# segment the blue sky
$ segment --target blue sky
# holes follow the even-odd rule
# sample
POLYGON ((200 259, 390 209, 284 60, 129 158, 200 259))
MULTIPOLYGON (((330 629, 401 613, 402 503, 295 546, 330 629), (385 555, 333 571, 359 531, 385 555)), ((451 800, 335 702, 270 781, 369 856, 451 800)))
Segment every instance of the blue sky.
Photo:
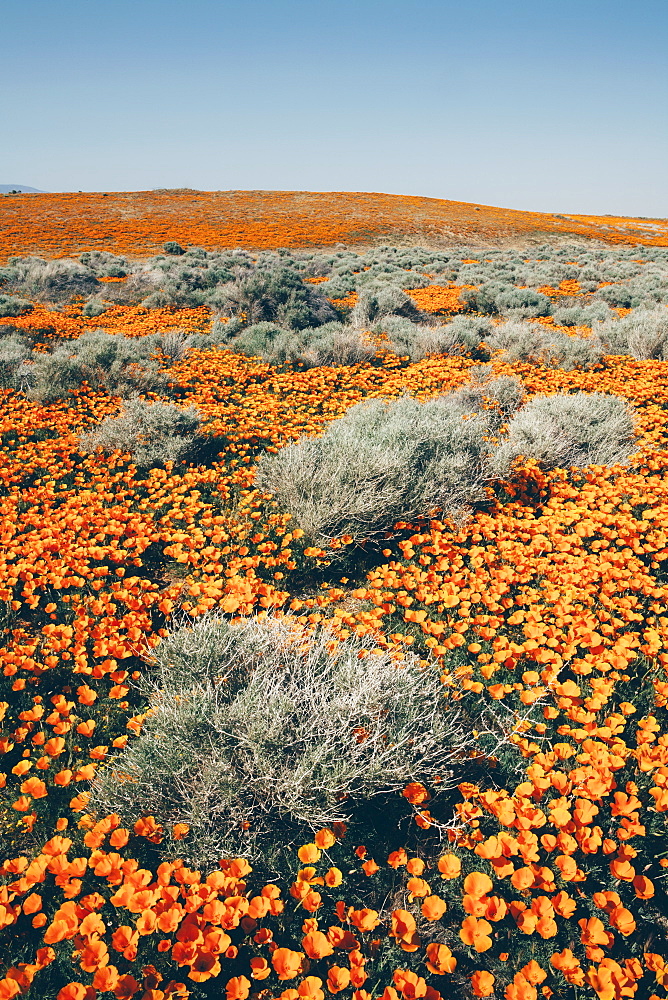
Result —
POLYGON ((152 188, 350 190, 422 195, 539 211, 668 216, 668 5, 665 0, 411 0, 236 0, 112 0, 26 0, 5 5, 0 35, 0 183, 24 184, 50 191, 143 190, 152 188))

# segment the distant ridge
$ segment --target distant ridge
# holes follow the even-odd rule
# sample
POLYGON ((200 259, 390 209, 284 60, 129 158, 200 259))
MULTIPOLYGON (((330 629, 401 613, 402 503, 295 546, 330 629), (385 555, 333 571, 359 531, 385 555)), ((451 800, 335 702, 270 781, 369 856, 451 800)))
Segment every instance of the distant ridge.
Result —
POLYGON ((75 256, 95 248, 138 258, 162 253, 166 242, 212 250, 241 247, 253 251, 281 248, 360 247, 385 243, 441 247, 465 244, 483 249, 510 243, 517 247, 552 240, 594 239, 609 244, 668 246, 668 219, 632 219, 623 217, 536 213, 440 199, 367 192, 247 191, 200 191, 181 189, 167 191, 48 193, 35 200, 0 195, 0 264, 11 257, 34 254, 46 257, 75 256))
POLYGON ((8 193, 12 192, 23 193, 47 193, 40 189, 20 184, 0 184, 0 193, 8 193))

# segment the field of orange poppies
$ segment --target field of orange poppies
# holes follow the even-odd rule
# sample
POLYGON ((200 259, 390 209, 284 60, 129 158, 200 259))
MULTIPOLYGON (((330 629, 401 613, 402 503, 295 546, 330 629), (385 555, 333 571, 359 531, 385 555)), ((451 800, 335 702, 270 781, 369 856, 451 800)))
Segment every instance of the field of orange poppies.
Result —
POLYGON ((455 240, 493 242, 506 239, 564 236, 587 237, 615 243, 656 246, 668 246, 668 224, 665 219, 638 219, 607 216, 558 215, 514 210, 429 198, 379 194, 252 191, 206 192, 185 190, 107 193, 25 194, 0 198, 0 263, 15 255, 40 254, 48 257, 71 256, 94 249, 138 256, 158 252, 166 240, 173 240, 209 250, 240 247, 256 250, 283 247, 299 248, 407 240, 429 246, 455 240))
MULTIPOLYGON (((668 996, 668 647, 668 361, 609 353, 587 370, 491 356, 494 374, 519 377, 528 395, 583 392, 619 395, 634 408, 638 450, 627 465, 543 469, 534 459, 519 464, 512 479, 490 487, 485 501, 456 523, 443 514, 397 524, 373 553, 344 536, 325 549, 309 543, 288 512, 253 484, 258 457, 304 435, 318 434, 358 401, 378 396, 428 398, 465 386, 478 359, 464 352, 412 360, 388 349, 381 336, 372 359, 345 365, 280 365, 219 345, 160 360, 178 406, 195 406, 215 447, 206 459, 140 468, 126 451, 80 451, 81 434, 120 409, 119 397, 85 382, 66 397, 45 403, 16 387, 0 390, 2 549, 0 555, 0 607, 4 628, 0 693, 0 924, 3 943, 0 1000, 223 997, 229 1000, 403 1000, 451 998, 663 1000, 668 996), (246 616, 286 616, 307 636, 326 627, 333 646, 356 634, 400 659, 408 650, 440 674, 444 693, 469 713, 501 720, 502 740, 477 731, 451 782, 410 781, 376 814, 287 837, 273 863, 241 856, 216 859, 208 871, 188 866, 190 829, 149 814, 133 822, 89 808, 96 775, 114 764, 142 733, 152 710, 141 684, 154 650, 171 629, 212 613, 233 622, 246 616)), ((262 191, 245 194, 33 195, 2 199, 3 254, 69 255, 94 248, 143 256, 169 238, 206 247, 298 247, 406 236, 441 238, 445 205, 456 233, 490 240, 507 234, 568 233, 639 245, 668 246, 665 224, 511 213, 425 199, 284 193, 268 204, 262 191)), ((213 323, 209 306, 111 304, 101 316, 87 316, 76 299, 65 306, 36 300, 22 315, 0 320, 16 336, 32 336, 38 354, 99 328, 130 339, 177 330, 205 336, 213 323)), ((423 316, 451 317, 465 308, 461 282, 408 289, 423 316)), ((578 297, 579 284, 541 286, 541 298, 578 297)))

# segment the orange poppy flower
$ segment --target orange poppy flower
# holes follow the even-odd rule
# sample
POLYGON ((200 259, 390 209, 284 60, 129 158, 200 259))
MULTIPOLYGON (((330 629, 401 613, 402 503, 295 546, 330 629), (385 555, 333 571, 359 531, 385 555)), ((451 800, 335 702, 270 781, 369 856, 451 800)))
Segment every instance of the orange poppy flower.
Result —
POLYGON ((495 977, 489 972, 482 970, 478 970, 471 976, 471 984, 474 996, 483 998, 492 996, 494 992, 495 977))
POLYGON ((342 991, 347 988, 350 983, 350 972, 348 968, 339 966, 331 966, 328 971, 327 980, 327 987, 328 991, 335 994, 342 991))
POLYGON ((278 976, 279 980, 285 980, 294 978, 301 972, 304 957, 304 953, 294 951, 285 947, 279 947, 272 953, 271 958, 272 965, 278 976))
POLYGON ((302 939, 302 945, 307 956, 314 960, 318 960, 333 954, 333 947, 325 934, 317 930, 313 930, 306 934, 302 939))
POLYGON ((440 975, 453 972, 457 964, 457 960, 446 945, 432 942, 427 945, 426 952, 427 960, 426 964, 428 969, 435 974, 440 975))
POLYGON ((492 931, 492 925, 486 920, 470 916, 465 918, 462 923, 459 935, 464 944, 474 948, 479 953, 487 950, 492 947, 492 940, 490 936, 492 931))
POLYGON ((461 861, 455 854, 444 854, 439 860, 437 866, 442 878, 447 879, 453 879, 458 877, 461 872, 461 861))

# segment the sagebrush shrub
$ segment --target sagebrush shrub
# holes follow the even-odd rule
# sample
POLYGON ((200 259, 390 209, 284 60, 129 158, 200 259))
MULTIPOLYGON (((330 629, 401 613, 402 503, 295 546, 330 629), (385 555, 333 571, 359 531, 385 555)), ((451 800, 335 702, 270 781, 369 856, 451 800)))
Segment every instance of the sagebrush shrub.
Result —
POLYGON ((111 253, 107 251, 88 251, 79 255, 79 262, 94 271, 97 276, 123 278, 127 275, 131 267, 126 258, 111 253))
MULTIPOLYGON (((466 309, 486 315, 496 315, 499 311, 497 300, 498 296, 505 292, 515 291, 512 285, 502 281, 484 281, 478 287, 463 290, 460 295, 460 300, 466 309)), ((456 280, 466 283, 474 283, 467 280, 469 276, 464 274, 456 280)))
POLYGON ((299 363, 308 367, 323 365, 344 366, 370 360, 375 354, 377 349, 362 331, 336 322, 330 322, 317 327, 311 327, 299 330, 286 330, 272 323, 259 323, 242 330, 237 336, 229 340, 229 347, 238 353, 261 357, 270 364, 281 365, 299 363))
POLYGON ((6 389, 16 389, 20 387, 21 381, 19 374, 22 370, 24 364, 30 355, 30 351, 24 339, 14 334, 7 337, 0 338, 0 387, 6 389))
POLYGON ((240 318, 250 326, 264 321, 274 323, 282 327, 298 329, 322 323, 337 318, 334 309, 323 295, 317 291, 317 286, 306 285, 295 271, 285 266, 276 266, 266 269, 257 268, 251 274, 242 274, 234 281, 217 289, 215 305, 223 313, 240 318))
POLYGON ((367 329, 374 323, 387 316, 394 315, 402 315, 408 318, 417 318, 419 314, 411 298, 399 287, 395 285, 382 285, 377 282, 370 287, 365 287, 359 292, 358 299, 350 314, 350 324, 361 329, 367 329))
POLYGON ((538 365, 566 370, 581 369, 589 369, 600 363, 603 356, 603 346, 596 336, 587 337, 571 336, 562 332, 539 325, 520 322, 510 322, 499 325, 485 340, 489 350, 503 352, 502 359, 510 363, 520 361, 538 365))
POLYGON ((0 317, 17 317, 33 310, 33 305, 28 301, 15 296, 0 294, 0 317))
POLYGON ((105 313, 110 308, 110 304, 106 303, 98 296, 92 296, 85 304, 82 309, 82 315, 88 318, 95 318, 105 313))
POLYGON ((490 325, 486 320, 476 320, 470 317, 458 317, 450 323, 429 326, 416 324, 405 318, 398 316, 389 316, 375 323, 372 331, 376 334, 385 334, 388 339, 388 348, 399 356, 409 356, 412 361, 417 361, 429 356, 438 355, 458 356, 479 348, 484 334, 490 325))
POLYGON ((95 292, 100 288, 100 284, 94 272, 78 261, 69 259, 45 261, 40 258, 23 258, 15 267, 15 281, 22 292, 30 298, 50 302, 66 302, 78 296, 87 296, 95 292))
POLYGON ((497 310, 503 315, 511 315, 517 318, 523 318, 545 316, 549 315, 551 310, 551 302, 547 296, 530 288, 515 288, 500 292, 495 299, 497 310))
POLYGON ((335 367, 345 366, 368 362, 375 356, 377 349, 366 334, 361 330, 332 321, 321 326, 300 331, 291 351, 291 359, 309 367, 327 365, 335 367))
POLYGON ((44 403, 73 395, 85 381, 93 389, 104 389, 113 394, 127 396, 141 392, 163 390, 167 385, 167 378, 160 370, 157 361, 149 356, 161 346, 161 337, 128 338, 94 329, 55 348, 51 353, 34 352, 29 397, 44 403))
POLYGON ((569 327, 582 326, 592 327, 595 323, 599 323, 611 318, 611 311, 606 302, 593 302, 584 306, 574 303, 570 305, 562 305, 552 313, 556 324, 569 327))
POLYGON ((596 465, 611 465, 627 462, 634 450, 635 439, 633 414, 626 400, 612 395, 579 392, 574 394, 556 394, 548 396, 537 395, 519 409, 509 422, 507 435, 494 455, 494 465, 503 475, 513 460, 521 456, 534 459, 544 468, 596 465))
POLYGON ((323 542, 346 533, 361 541, 390 528, 397 521, 425 515, 438 508, 455 517, 485 495, 485 485, 493 478, 490 467, 491 438, 498 428, 498 411, 481 408, 485 394, 493 398, 493 382, 483 390, 469 390, 469 394, 452 393, 422 402, 406 396, 396 399, 369 399, 350 408, 343 417, 330 423, 321 437, 303 437, 272 456, 263 456, 257 468, 256 486, 275 495, 309 537, 323 542))
POLYGON ((615 283, 601 288, 597 292, 597 298, 602 300, 610 306, 616 308, 630 308, 639 304, 640 299, 631 285, 624 285, 615 283))
POLYGON ((172 362, 176 362, 182 359, 191 345, 191 338, 187 331, 180 329, 175 329, 162 334, 160 341, 160 347, 162 354, 172 362))
POLYGON ((635 309, 625 317, 612 319, 597 327, 597 333, 604 345, 606 353, 618 355, 630 355, 639 360, 668 360, 668 308, 660 306, 653 308, 643 308, 635 309))
POLYGON ((166 826, 185 822, 190 828, 190 839, 180 846, 190 863, 213 869, 222 856, 266 854, 284 847, 293 834, 348 820, 359 801, 396 792, 408 782, 447 777, 454 761, 464 756, 473 739, 453 700, 446 700, 439 670, 408 653, 401 661, 377 649, 374 638, 353 636, 333 644, 331 633, 307 634, 288 619, 249 619, 234 624, 213 615, 173 631, 153 652, 152 710, 138 739, 99 773, 93 791, 93 808, 118 812, 128 824, 149 812, 166 826))
POLYGON ((183 409, 174 404, 157 401, 151 402, 135 397, 126 401, 120 414, 115 417, 107 417, 95 428, 81 437, 80 451, 95 452, 98 448, 105 452, 122 451, 130 453, 135 464, 143 469, 163 465, 167 462, 179 462, 194 450, 200 439, 201 416, 194 407, 183 409))

